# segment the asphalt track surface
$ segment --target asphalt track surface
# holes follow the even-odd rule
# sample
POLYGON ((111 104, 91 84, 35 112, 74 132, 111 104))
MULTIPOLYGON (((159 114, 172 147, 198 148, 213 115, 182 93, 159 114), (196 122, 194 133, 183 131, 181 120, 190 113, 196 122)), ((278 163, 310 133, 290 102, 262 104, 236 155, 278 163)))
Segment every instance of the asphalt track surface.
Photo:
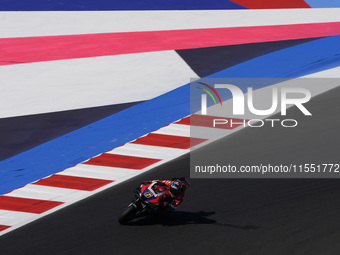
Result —
MULTIPOLYGON (((0 237, 1 254, 11 255, 30 254, 144 254, 274 254, 278 255, 297 254, 339 254, 340 248, 340 218, 340 179, 191 179, 191 186, 186 195, 185 200, 176 212, 153 218, 140 219, 128 226, 120 226, 116 220, 132 198, 132 191, 141 182, 147 179, 168 178, 175 176, 189 176, 189 156, 187 155, 116 186, 0 237)), ((279 133, 273 129, 257 129, 247 128, 198 150, 193 153, 210 154, 213 158, 216 154, 223 153, 232 157, 241 157, 246 161, 261 156, 271 158, 271 162, 278 162, 293 155, 297 158, 320 161, 339 161, 340 122, 338 117, 340 110, 340 87, 316 97, 306 106, 313 114, 313 118, 304 118, 297 109, 288 110, 288 116, 297 118, 303 129, 280 129, 279 133)))

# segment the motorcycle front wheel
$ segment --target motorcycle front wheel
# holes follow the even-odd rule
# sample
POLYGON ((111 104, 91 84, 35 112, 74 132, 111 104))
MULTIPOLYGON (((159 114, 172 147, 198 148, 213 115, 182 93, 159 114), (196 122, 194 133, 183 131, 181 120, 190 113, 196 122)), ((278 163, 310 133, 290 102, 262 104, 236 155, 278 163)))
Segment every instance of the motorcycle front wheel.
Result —
POLYGON ((118 221, 121 225, 125 225, 130 221, 134 219, 138 210, 137 209, 137 208, 132 205, 130 205, 122 214, 118 219, 118 221))

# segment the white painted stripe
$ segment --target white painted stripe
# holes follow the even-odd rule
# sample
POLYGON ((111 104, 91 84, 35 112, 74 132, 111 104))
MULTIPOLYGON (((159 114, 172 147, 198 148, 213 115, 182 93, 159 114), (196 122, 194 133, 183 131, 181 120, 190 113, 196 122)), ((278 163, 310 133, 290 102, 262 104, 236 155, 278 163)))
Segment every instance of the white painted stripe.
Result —
POLYGON ((111 167, 110 172, 104 170, 105 169, 109 168, 110 167, 106 167, 87 165, 89 167, 85 168, 82 166, 85 166, 81 164, 74 167, 70 168, 58 173, 58 174, 63 175, 91 178, 108 180, 112 180, 113 181, 118 179, 122 177, 128 176, 132 174, 135 174, 137 170, 130 169, 116 168, 112 168, 111 167), (100 168, 103 168, 102 172, 100 168))
POLYGON ((171 124, 167 126, 166 126, 155 131, 153 133, 159 134, 170 135, 181 136, 186 137, 190 137, 190 127, 189 125, 175 124, 171 124))
POLYGON ((0 38, 36 36, 59 35, 122 32, 191 29, 225 27, 258 26, 289 24, 312 23, 340 21, 340 8, 323 8, 321 9, 280 9, 258 10, 212 10, 182 11, 86 11, 79 12, 65 11, 55 12, 51 11, 45 12, 0 12, 0 38))
POLYGON ((214 132, 211 132, 211 128, 207 127, 204 127, 196 126, 192 129, 190 125, 176 124, 173 123, 160 129, 156 131, 152 132, 153 133, 163 134, 168 135, 175 135, 182 136, 199 138, 206 139, 210 139, 214 140, 219 139, 232 133, 236 131, 232 130, 220 129, 214 129, 214 132))
POLYGON ((77 169, 71 168, 58 173, 58 174, 63 175, 79 177, 94 178, 98 179, 111 180, 115 180, 116 178, 113 174, 109 174, 94 172, 85 171, 77 169))
POLYGON ((35 191, 39 193, 42 193, 51 194, 51 196, 56 195, 63 195, 61 196, 70 195, 76 192, 74 189, 71 189, 54 187, 39 185, 37 185, 33 183, 34 184, 29 184, 25 186, 25 188, 26 190, 35 191))
MULTIPOLYGON (((127 173, 129 174, 134 173, 139 171, 140 170, 122 168, 116 167, 99 166, 95 165, 79 164, 66 170, 73 169, 78 170, 86 172, 96 173, 109 175, 111 174, 119 176, 123 175, 127 173)), ((65 170, 61 172, 59 173, 62 174, 65 170)))
POLYGON ((16 197, 34 199, 49 200, 58 201, 58 199, 57 198, 61 195, 59 194, 55 194, 47 193, 40 191, 30 190, 29 188, 25 187, 24 187, 13 191, 5 195, 6 196, 16 197))
POLYGON ((314 73, 309 75, 303 76, 305 78, 340 78, 340 66, 338 67, 337 67, 322 71, 314 73))
POLYGON ((139 144, 128 143, 123 146, 119 147, 107 152, 113 154, 126 155, 139 157, 143 157, 159 159, 164 159, 183 153, 183 149, 172 148, 164 147, 154 146, 139 144))
POLYGON ((101 57, 55 61, 4 66, 0 66, 1 91, 0 96, 0 118, 59 111, 116 104, 146 100, 156 97, 176 88, 188 83, 188 77, 198 77, 179 55, 173 51, 156 52, 120 55, 101 57))
MULTIPOLYGON (((36 214, 23 212, 19 212, 6 210, 1 210, 0 208, 0 225, 4 225, 11 226, 30 220, 36 217, 36 214)), ((0 233, 1 235, 1 231, 0 233)))
POLYGON ((90 193, 87 191, 77 190, 73 189, 61 188, 45 186, 41 185, 29 184, 28 185, 13 191, 5 195, 9 196, 25 198, 36 199, 56 201, 61 202, 65 202, 76 199, 78 197, 84 197, 82 196, 87 195, 90 193))

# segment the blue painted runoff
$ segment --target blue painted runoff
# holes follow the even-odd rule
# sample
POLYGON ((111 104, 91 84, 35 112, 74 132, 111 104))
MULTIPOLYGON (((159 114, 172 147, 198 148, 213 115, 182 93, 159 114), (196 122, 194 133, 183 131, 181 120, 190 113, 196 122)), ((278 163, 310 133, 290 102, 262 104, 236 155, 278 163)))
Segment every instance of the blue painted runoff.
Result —
POLYGON ((305 1, 310 7, 315 8, 333 8, 340 7, 340 0, 305 0, 305 1))
POLYGON ((31 1, 23 0, 2 0, 0 6, 0 11, 73 11, 118 10, 202 10, 225 9, 243 9, 245 8, 228 0, 170 0, 166 1, 156 0, 82 0, 35 0, 31 1))

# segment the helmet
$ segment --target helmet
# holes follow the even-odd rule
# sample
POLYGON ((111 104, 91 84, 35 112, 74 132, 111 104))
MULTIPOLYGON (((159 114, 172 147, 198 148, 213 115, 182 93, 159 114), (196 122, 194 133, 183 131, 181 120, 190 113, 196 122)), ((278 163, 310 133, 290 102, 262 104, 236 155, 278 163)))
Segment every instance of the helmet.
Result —
POLYGON ((172 181, 170 187, 170 193, 175 196, 179 195, 184 189, 185 186, 183 182, 177 179, 176 179, 172 181))

